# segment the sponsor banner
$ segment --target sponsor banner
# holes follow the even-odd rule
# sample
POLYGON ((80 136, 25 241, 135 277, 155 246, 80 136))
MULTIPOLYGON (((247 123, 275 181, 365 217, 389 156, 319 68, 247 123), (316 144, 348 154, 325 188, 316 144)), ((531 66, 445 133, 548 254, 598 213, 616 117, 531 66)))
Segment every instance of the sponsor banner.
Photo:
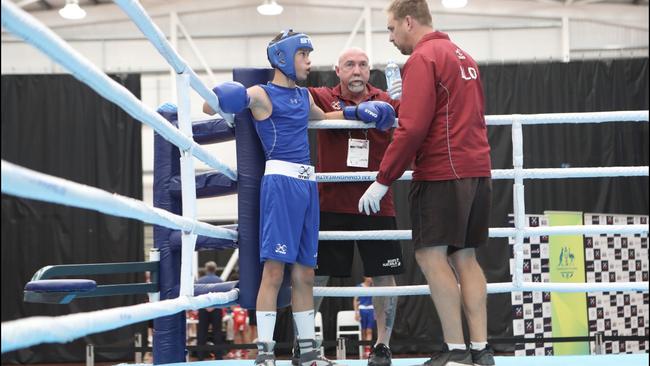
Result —
MULTIPOLYGON (((570 235, 550 235, 549 240, 549 256, 550 278, 551 282, 576 283, 585 283, 585 265, 583 236, 578 234, 570 235)), ((555 292, 551 294, 552 300, 551 304, 552 310, 552 331, 553 337, 565 337, 588 336, 588 325, 586 293, 559 293, 555 292)), ((583 225, 583 219, 582 212, 545 211, 550 226, 583 225)), ((589 354, 589 342, 556 342, 553 347, 553 355, 584 355, 589 354)))

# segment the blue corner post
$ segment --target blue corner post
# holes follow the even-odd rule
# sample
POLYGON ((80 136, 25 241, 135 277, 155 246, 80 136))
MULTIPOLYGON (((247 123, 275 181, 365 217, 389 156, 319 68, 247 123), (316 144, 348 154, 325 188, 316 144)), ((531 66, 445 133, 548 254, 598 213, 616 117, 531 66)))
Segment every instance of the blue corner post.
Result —
MULTIPOLYGON (((154 206, 179 215, 183 214, 180 200, 172 196, 170 188, 171 178, 180 174, 180 153, 178 148, 154 131, 154 183, 153 194, 154 206)), ((153 358, 154 364, 185 362, 186 342, 186 321, 184 311, 177 314, 154 319, 154 329, 153 358)), ((171 245, 170 240, 172 229, 155 225, 154 230, 154 245, 160 252, 159 273, 160 300, 175 299, 179 294, 181 253, 180 246, 171 245)), ((171 123, 175 123, 177 118, 175 113, 165 113, 158 110, 171 123)))

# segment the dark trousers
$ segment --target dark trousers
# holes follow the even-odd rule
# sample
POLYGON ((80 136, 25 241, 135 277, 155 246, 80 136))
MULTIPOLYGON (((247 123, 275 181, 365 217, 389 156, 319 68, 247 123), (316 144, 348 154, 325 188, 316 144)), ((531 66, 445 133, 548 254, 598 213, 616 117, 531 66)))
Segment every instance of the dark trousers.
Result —
MULTIPOLYGON (((223 344, 224 337, 222 330, 222 318, 221 309, 217 308, 211 311, 207 311, 206 309, 200 309, 198 314, 197 337, 197 346, 205 345, 209 338, 209 329, 212 325, 212 342, 215 344, 223 344)), ((197 354, 199 360, 203 360, 209 352, 205 351, 198 351, 197 354)), ((222 359, 224 350, 217 350, 215 353, 216 359, 222 359)))

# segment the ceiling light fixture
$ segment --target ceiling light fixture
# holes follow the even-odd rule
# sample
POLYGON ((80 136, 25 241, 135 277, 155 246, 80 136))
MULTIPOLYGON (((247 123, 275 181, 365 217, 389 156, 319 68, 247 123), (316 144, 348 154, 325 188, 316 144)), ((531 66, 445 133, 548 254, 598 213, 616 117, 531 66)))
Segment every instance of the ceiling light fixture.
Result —
POLYGON ((280 5, 274 0, 264 0, 263 4, 259 5, 257 8, 257 10, 260 14, 270 16, 277 15, 283 12, 283 7, 280 5))
POLYGON ((468 2, 467 0, 442 0, 442 5, 446 8, 462 8, 466 6, 468 2))
POLYGON ((63 8, 59 10, 59 13, 63 18, 75 20, 84 18, 86 16, 86 12, 80 7, 77 0, 66 0, 66 4, 63 8))

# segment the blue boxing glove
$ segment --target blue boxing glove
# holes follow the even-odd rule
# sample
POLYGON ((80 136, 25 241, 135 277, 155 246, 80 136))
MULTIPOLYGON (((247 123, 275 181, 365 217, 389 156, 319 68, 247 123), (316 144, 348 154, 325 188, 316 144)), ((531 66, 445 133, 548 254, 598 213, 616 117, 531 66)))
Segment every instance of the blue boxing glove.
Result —
POLYGON ((380 119, 374 123, 376 123, 376 129, 379 129, 381 131, 386 131, 390 129, 394 126, 396 119, 396 113, 392 105, 388 103, 384 102, 378 102, 378 108, 380 112, 380 119))
POLYGON ((225 82, 214 87, 213 91, 218 97, 221 110, 226 113, 238 113, 249 106, 250 101, 250 97, 248 96, 246 88, 240 83, 236 82, 225 82))
POLYGON ((175 104, 166 102, 167 103, 165 103, 158 107, 157 112, 166 119, 170 122, 179 120, 178 119, 177 107, 175 104))
POLYGON ((349 106, 344 108, 343 111, 344 118, 350 120, 360 120, 366 123, 376 123, 376 128, 382 131, 386 131, 392 127, 395 121, 395 111, 391 105, 382 101, 368 101, 360 103, 358 106, 349 106))

